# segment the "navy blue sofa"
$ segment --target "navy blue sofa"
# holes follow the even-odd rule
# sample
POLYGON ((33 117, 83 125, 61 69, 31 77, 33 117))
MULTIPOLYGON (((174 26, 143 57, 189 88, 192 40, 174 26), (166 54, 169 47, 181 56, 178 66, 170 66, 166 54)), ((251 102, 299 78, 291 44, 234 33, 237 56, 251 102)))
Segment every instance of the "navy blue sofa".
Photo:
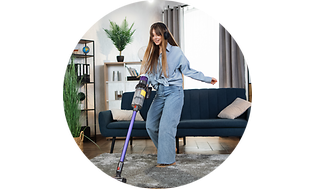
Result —
MULTIPOLYGON (((223 137, 230 136, 234 136, 241 137, 245 130, 248 120, 250 112, 250 108, 241 115, 235 119, 222 119, 217 116, 220 112, 222 110, 231 103, 238 97, 246 100, 245 89, 235 88, 221 88, 219 89, 194 89, 184 90, 184 105, 182 110, 181 119, 177 129, 176 144, 178 152, 179 150, 178 138, 189 136, 219 136, 223 137)), ((99 125, 102 136, 107 137, 113 137, 110 153, 112 154, 116 137, 126 137, 130 121, 119 121, 113 120, 111 110, 99 112, 99 125)), ((149 137, 145 127, 145 121, 135 121, 131 135, 131 137, 149 137)), ((122 95, 121 109, 126 110, 132 110, 131 103, 134 92, 127 92, 122 95)), ((155 95, 155 91, 152 91, 149 99, 146 99, 140 113, 144 120, 146 120, 148 110, 155 95)))

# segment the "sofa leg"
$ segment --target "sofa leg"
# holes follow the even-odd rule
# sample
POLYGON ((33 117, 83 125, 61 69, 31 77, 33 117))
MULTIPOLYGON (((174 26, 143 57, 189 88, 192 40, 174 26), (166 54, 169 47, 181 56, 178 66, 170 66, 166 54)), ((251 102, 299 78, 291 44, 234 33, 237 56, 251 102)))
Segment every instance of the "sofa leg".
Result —
POLYGON ((176 137, 176 145, 177 151, 176 151, 178 155, 179 153, 179 139, 180 138, 176 137))
POLYGON ((186 137, 184 135, 183 140, 184 145, 186 145, 186 137))
POLYGON ((116 137, 113 137, 111 146, 110 153, 113 153, 114 145, 115 145, 115 141, 116 137))

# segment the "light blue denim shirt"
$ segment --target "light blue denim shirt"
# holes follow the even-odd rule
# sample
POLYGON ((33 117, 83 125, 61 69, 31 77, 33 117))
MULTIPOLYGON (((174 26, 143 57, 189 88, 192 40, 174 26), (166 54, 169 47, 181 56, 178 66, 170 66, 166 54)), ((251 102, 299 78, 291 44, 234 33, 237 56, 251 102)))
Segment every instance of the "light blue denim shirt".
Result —
POLYGON ((173 46, 168 43, 167 46, 166 50, 168 67, 168 77, 165 77, 162 71, 162 54, 160 54, 157 67, 157 73, 148 74, 144 74, 148 77, 148 84, 152 84, 153 88, 157 89, 159 83, 164 85, 165 86, 175 85, 176 86, 182 86, 182 73, 186 76, 190 77, 190 78, 209 83, 211 82, 212 78, 210 77, 205 76, 202 72, 194 70, 195 69, 190 68, 190 64, 188 60, 183 53, 181 49, 177 46, 173 46))

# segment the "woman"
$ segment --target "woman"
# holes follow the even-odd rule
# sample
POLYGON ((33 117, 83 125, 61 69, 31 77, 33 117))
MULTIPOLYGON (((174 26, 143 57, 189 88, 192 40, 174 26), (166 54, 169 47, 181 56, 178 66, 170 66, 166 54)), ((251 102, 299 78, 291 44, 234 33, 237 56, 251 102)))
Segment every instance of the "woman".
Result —
POLYGON ((146 128, 149 135, 157 149, 157 167, 164 167, 176 164, 175 159, 175 140, 177 129, 181 114, 183 104, 184 96, 182 85, 183 80, 181 75, 183 74, 197 80, 213 84, 217 82, 216 78, 207 77, 201 72, 191 69, 188 61, 165 24, 161 22, 157 22, 152 25, 150 29, 150 39, 144 57, 141 68, 141 74, 145 74, 148 78, 148 84, 151 84, 157 92, 151 105, 147 115, 146 128))

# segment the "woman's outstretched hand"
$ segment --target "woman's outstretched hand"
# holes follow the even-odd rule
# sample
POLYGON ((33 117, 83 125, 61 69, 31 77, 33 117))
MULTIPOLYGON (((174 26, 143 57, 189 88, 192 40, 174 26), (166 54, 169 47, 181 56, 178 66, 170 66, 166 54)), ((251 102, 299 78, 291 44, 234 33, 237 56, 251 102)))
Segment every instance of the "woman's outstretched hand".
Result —
POLYGON ((214 85, 217 81, 217 79, 212 77, 211 84, 214 85))

